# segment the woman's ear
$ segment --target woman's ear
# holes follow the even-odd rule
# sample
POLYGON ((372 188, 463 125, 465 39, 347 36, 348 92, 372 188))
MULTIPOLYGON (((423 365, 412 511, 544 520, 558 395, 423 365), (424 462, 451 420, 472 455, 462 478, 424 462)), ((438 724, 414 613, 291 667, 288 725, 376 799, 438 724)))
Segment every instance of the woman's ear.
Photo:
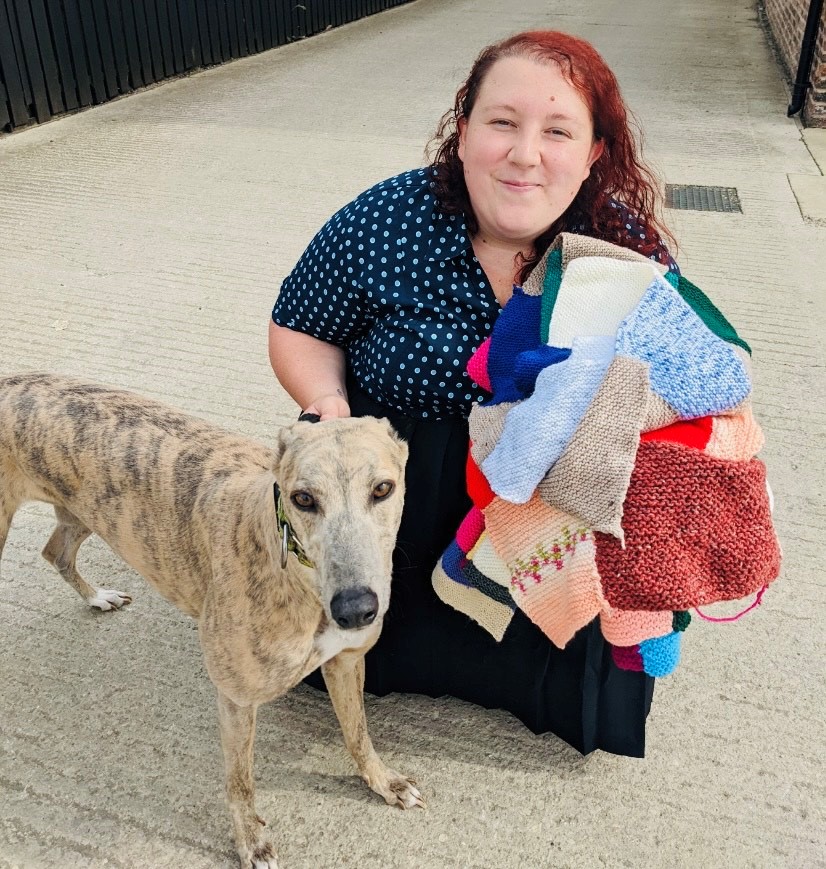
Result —
POLYGON ((457 154, 460 160, 464 161, 465 143, 467 124, 467 118, 463 116, 457 120, 458 143, 457 154))
POLYGON ((605 150, 605 141, 602 139, 595 139, 592 145, 591 150, 589 155, 588 166, 589 169, 601 157, 605 150))

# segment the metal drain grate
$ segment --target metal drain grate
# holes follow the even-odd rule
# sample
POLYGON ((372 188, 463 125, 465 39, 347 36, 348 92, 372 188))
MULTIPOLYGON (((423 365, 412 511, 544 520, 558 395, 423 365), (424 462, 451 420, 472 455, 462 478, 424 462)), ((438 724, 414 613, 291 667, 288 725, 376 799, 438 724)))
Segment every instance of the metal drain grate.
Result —
POLYGON ((725 212, 734 212, 743 213, 736 188, 692 185, 673 185, 667 184, 665 187, 666 199, 666 208, 689 210, 725 212))

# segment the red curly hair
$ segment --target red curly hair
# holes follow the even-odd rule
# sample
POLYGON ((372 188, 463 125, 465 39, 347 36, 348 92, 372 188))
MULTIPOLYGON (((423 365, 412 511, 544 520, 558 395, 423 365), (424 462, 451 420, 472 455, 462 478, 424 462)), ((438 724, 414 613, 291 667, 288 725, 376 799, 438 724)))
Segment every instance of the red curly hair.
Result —
POLYGON ((661 203, 658 181, 640 159, 634 133, 641 140, 639 127, 624 103, 617 80, 599 53, 586 41, 558 31, 538 30, 520 33, 486 47, 477 58, 467 79, 456 94, 454 107, 443 116, 425 153, 434 155, 430 164, 433 171, 432 188, 442 210, 449 214, 464 214, 470 235, 476 234, 478 226, 464 179, 463 165, 458 155, 459 137, 457 121, 470 116, 487 73, 498 60, 504 57, 524 57, 557 64, 568 81, 579 92, 593 119, 595 138, 604 142, 603 153, 595 163, 570 206, 545 233, 535 240, 534 256, 521 262, 519 280, 523 281, 559 232, 573 231, 599 238, 667 262, 668 256, 661 239, 663 235, 674 245, 674 238, 657 216, 661 203), (625 228, 626 216, 622 210, 611 206, 611 200, 618 200, 633 214, 644 235, 644 239, 630 237, 625 228))

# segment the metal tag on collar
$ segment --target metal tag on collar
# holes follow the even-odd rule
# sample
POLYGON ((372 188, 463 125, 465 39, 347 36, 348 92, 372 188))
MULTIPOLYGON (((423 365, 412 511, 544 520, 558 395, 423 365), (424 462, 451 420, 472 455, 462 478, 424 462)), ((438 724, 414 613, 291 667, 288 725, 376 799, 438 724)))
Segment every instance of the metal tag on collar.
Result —
POLYGON ((281 537, 281 567, 286 569, 289 552, 293 552, 300 564, 310 568, 315 567, 305 553, 301 542, 292 530, 284 511, 280 488, 277 481, 274 485, 274 496, 276 511, 276 522, 277 530, 281 537))
POLYGON ((284 521, 280 528, 281 538, 281 568, 286 568, 288 562, 289 544, 289 538, 291 533, 290 524, 284 521))

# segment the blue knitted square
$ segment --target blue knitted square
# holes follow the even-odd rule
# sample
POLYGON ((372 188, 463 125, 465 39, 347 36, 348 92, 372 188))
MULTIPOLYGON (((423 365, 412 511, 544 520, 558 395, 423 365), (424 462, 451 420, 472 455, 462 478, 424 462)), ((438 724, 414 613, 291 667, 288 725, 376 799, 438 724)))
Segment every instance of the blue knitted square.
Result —
POLYGON ((655 279, 636 308, 621 324, 617 334, 616 352, 647 362, 650 366, 650 381, 652 390, 676 410, 682 418, 690 419, 724 412, 736 406, 750 394, 751 384, 747 370, 733 347, 716 336, 675 289, 662 279, 655 279))

